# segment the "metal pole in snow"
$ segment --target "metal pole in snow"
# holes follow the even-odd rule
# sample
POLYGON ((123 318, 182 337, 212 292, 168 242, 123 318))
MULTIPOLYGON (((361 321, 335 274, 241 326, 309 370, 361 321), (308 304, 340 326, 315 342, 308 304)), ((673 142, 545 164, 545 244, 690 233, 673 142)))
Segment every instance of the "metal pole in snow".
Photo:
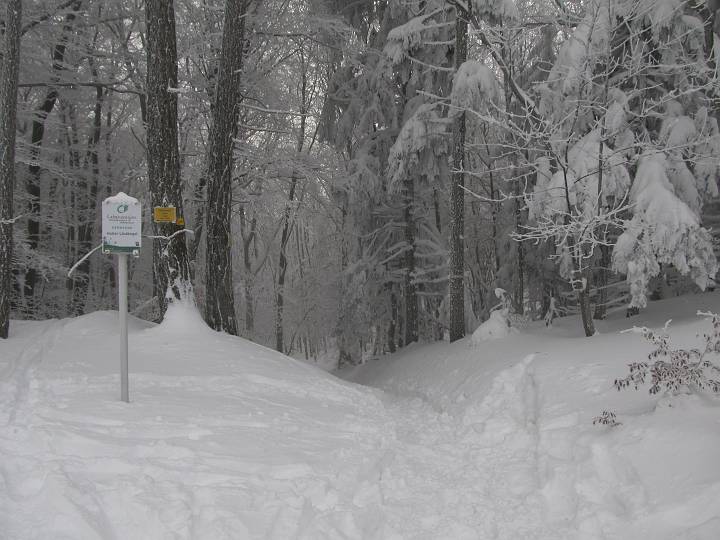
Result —
POLYGON ((120 338, 120 356, 121 378, 121 400, 129 404, 128 360, 128 283, 127 254, 118 254, 119 308, 120 338))

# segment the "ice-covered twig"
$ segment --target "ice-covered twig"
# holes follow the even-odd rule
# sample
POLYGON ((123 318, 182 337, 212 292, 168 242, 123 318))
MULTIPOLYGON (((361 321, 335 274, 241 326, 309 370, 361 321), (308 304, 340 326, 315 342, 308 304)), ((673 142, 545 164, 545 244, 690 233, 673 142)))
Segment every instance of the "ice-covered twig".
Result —
POLYGON ((499 191, 501 198, 497 199, 485 197, 471 190, 464 186, 460 186, 465 192, 474 197, 482 201, 486 202, 501 203, 505 201, 522 197, 522 195, 517 196, 511 195, 506 194, 500 190, 499 191))
POLYGON ((0 225, 6 225, 13 224, 23 217, 24 217, 25 214, 21 214, 13 218, 7 219, 0 219, 0 225))
POLYGON ((150 239, 166 240, 170 240, 179 235, 183 233, 194 234, 194 231, 189 229, 181 229, 168 236, 158 235, 148 235, 144 237, 150 239))
POLYGON ((88 259, 90 255, 102 247, 102 243, 95 247, 74 264, 69 270, 67 275, 68 279, 71 275, 84 261, 88 259))

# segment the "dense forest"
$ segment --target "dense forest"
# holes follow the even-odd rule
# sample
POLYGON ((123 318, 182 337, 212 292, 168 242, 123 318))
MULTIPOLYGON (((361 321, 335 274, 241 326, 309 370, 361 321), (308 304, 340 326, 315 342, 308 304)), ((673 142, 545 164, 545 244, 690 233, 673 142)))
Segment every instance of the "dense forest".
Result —
POLYGON ((3 0, 0 11, 0 337, 7 337, 9 320, 58 318, 114 308, 117 297, 114 258, 95 252, 68 278, 68 270, 101 242, 99 207, 103 199, 122 191, 143 201, 145 242, 130 268, 130 310, 137 317, 160 321, 170 301, 195 301, 209 326, 304 358, 332 355, 349 364, 419 341, 455 340, 474 330, 500 302, 510 319, 541 319, 579 312, 586 336, 610 308, 627 305, 631 314, 650 300, 713 284, 717 267, 712 230, 720 169, 720 97, 716 0, 3 0), (153 223, 152 207, 175 206, 177 223, 153 223))

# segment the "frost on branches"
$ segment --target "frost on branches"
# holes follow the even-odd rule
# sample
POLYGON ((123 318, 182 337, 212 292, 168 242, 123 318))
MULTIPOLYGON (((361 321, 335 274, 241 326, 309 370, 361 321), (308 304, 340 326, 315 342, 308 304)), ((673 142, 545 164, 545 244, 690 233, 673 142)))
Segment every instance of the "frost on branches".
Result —
POLYGON ((672 264, 680 273, 689 275, 701 289, 705 289, 717 270, 717 262, 713 251, 711 234, 700 225, 698 214, 675 195, 673 186, 667 175, 668 161, 663 154, 647 154, 642 156, 629 198, 635 212, 633 218, 625 223, 625 230, 617 241, 613 255, 613 268, 626 275, 630 287, 632 307, 646 307, 646 293, 649 280, 660 273, 662 264, 672 264))
POLYGON ((446 140, 448 120, 440 115, 437 111, 437 104, 420 104, 404 123, 398 136, 389 153, 388 164, 388 175, 391 187, 397 186, 403 179, 418 170, 422 170, 424 174, 431 178, 440 174, 437 156, 447 153, 446 140))
POLYGON ((472 8, 472 12, 482 18, 487 17, 491 19, 516 20, 519 18, 519 13, 515 3, 511 0, 471 0, 472 8))
POLYGON ((560 273, 566 279, 571 279, 575 265, 570 261, 572 257, 581 265, 585 253, 590 253, 604 240, 597 234, 603 225, 613 225, 617 220, 617 216, 623 202, 630 184, 630 177, 621 154, 612 151, 604 144, 600 144, 600 130, 593 130, 569 149, 566 167, 551 174, 548 158, 540 158, 537 163, 537 182, 535 190, 528 199, 529 217, 531 222, 523 236, 539 239, 552 237, 555 241, 556 253, 560 260, 560 273), (600 185, 600 170, 598 166, 601 150, 605 156, 602 171, 602 189, 600 185))
POLYGON ((582 257, 589 260, 595 247, 604 242, 608 225, 620 233, 613 250, 612 269, 626 275, 631 291, 631 307, 645 307, 649 280, 660 274, 663 265, 673 265, 682 275, 688 275, 702 290, 710 283, 717 270, 710 232, 699 225, 703 202, 718 195, 717 181, 720 176, 720 132, 716 119, 709 113, 718 77, 708 60, 713 51, 705 50, 704 27, 691 4, 681 0, 594 0, 588 4, 584 17, 561 47, 547 82, 537 86, 540 112, 543 116, 546 155, 536 158, 537 184, 528 205, 533 223, 526 238, 555 240, 565 278, 582 257), (602 238, 592 231, 600 226, 604 232, 602 238), (566 253, 569 245, 575 248, 576 253, 566 253), (572 257, 577 259, 573 267, 569 263, 572 257))
POLYGON ((649 379, 651 385, 649 389, 650 394, 656 394, 663 390, 671 392, 686 391, 696 392, 701 391, 720 392, 720 368, 715 360, 720 352, 720 315, 708 312, 698 312, 698 316, 702 316, 712 324, 711 332, 703 336, 703 343, 700 348, 684 349, 672 349, 668 332, 669 320, 665 325, 662 332, 657 332, 646 327, 634 328, 633 331, 639 333, 656 348, 648 355, 648 361, 629 364, 629 375, 621 379, 616 379, 614 384, 618 390, 626 389, 632 386, 636 390, 649 379))
POLYGON ((501 91, 495 73, 481 62, 470 60, 463 63, 454 76, 451 93, 452 115, 457 114, 466 109, 477 111, 483 110, 488 103, 497 104, 502 102, 501 91))

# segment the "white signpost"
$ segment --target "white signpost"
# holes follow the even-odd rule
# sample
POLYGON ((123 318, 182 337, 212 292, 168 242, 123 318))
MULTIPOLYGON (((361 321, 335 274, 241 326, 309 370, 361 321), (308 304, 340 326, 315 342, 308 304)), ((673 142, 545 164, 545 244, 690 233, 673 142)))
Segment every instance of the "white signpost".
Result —
POLYGON ((128 323, 127 318, 128 296, 128 285, 127 258, 129 254, 139 256, 141 245, 142 214, 140 201, 121 192, 104 200, 102 206, 102 253, 117 255, 118 265, 119 316, 120 328, 121 400, 129 403, 128 366, 128 323))

